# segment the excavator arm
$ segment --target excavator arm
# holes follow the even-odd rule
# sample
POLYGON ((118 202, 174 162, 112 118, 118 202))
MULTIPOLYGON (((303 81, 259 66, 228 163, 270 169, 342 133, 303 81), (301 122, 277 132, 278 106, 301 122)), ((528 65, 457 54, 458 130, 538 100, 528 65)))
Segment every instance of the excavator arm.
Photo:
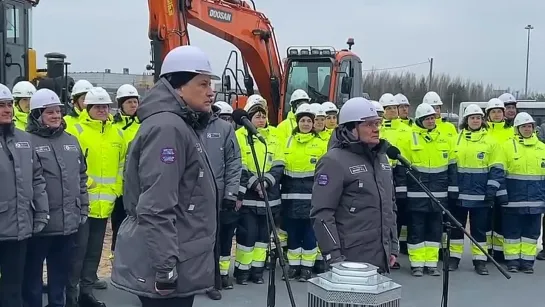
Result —
POLYGON ((152 59, 153 67, 147 67, 155 71, 155 78, 159 77, 162 60, 169 51, 178 46, 190 44, 187 28, 189 24, 231 43, 240 50, 242 57, 248 64, 261 94, 269 103, 270 120, 276 122, 281 99, 280 94, 280 85, 283 74, 283 68, 273 28, 268 18, 262 13, 257 11, 246 2, 238 0, 148 0, 150 17, 149 30, 149 36, 152 41, 152 59))

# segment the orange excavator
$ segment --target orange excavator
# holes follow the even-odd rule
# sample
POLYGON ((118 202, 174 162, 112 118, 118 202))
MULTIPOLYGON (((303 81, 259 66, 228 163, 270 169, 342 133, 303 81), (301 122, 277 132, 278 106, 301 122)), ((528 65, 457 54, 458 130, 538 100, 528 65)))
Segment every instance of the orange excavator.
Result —
MULTIPOLYGON (((190 44, 188 29, 188 23, 233 44, 240 52, 243 62, 243 71, 237 67, 233 70, 226 65, 222 75, 222 88, 230 87, 230 74, 234 76, 236 85, 235 92, 242 92, 236 77, 242 72, 246 97, 254 93, 254 79, 260 93, 269 103, 269 119, 273 125, 279 123, 290 110, 290 95, 297 89, 305 89, 314 102, 334 101, 339 106, 351 97, 363 95, 362 63, 360 58, 350 50, 355 40, 349 39, 347 43, 350 48, 337 51, 333 47, 311 46, 298 46, 288 47, 285 59, 281 60, 273 27, 267 16, 256 10, 254 1, 247 2, 242 0, 148 0, 149 14, 149 34, 152 50, 152 59, 148 69, 153 70, 156 78, 159 76, 162 61, 168 52, 178 46, 190 44)), ((239 99, 239 104, 246 99, 239 99)))

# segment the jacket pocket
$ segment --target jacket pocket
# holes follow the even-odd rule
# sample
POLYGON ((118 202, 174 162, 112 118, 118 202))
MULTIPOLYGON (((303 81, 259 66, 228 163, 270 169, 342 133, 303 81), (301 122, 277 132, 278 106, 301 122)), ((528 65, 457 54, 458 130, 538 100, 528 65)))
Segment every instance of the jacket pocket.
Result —
POLYGON ((376 265, 380 265, 377 261, 377 254, 383 250, 381 234, 380 229, 373 229, 369 230, 347 234, 344 238, 341 239, 342 250, 342 254, 346 257, 348 261, 363 262, 367 262, 376 265))
POLYGON ((177 288, 177 293, 190 293, 203 290, 212 287, 214 284, 214 271, 215 267, 214 262, 214 243, 215 239, 213 235, 210 236, 179 244, 179 254, 177 268, 178 273, 177 288))
POLYGON ((0 202, 0 213, 4 213, 5 212, 9 209, 9 205, 10 201, 4 201, 0 202))

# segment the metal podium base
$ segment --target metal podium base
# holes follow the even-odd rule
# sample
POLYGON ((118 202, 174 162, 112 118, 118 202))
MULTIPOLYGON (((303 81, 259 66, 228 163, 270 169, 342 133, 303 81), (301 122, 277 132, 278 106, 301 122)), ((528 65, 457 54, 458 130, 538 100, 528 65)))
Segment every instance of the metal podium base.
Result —
POLYGON ((377 267, 370 264, 350 262, 333 263, 331 270, 316 277, 309 280, 308 287, 308 307, 399 307, 401 296, 401 285, 395 283, 389 278, 377 273, 377 267))

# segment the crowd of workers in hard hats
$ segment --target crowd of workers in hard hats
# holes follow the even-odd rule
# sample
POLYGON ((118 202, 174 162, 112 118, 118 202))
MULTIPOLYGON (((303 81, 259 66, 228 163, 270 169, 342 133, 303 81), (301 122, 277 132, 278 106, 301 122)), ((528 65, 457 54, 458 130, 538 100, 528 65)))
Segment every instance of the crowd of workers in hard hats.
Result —
MULTIPOLYGON (((42 306, 42 271, 44 260, 47 266, 48 306, 102 307, 106 304, 94 298, 93 289, 107 287, 97 276, 108 219, 112 219, 113 239, 110 258, 114 260, 117 232, 126 215, 123 200, 125 162, 131 142, 137 134, 140 123, 135 115, 140 103, 140 97, 135 87, 125 84, 118 89, 116 97, 119 110, 113 116, 110 111, 111 98, 105 90, 81 79, 72 88, 72 108, 62 117, 62 105, 56 93, 46 88, 37 90, 30 82, 18 82, 11 90, 0 84, 0 169, 5 177, 0 188, 0 303, 2 307, 42 306)), ((534 119, 526 112, 517 113, 515 97, 507 93, 490 100, 484 112, 476 103, 465 107, 460 129, 441 117, 442 100, 436 92, 428 92, 416 108, 414 118, 409 117, 409 102, 403 94, 385 94, 377 101, 370 101, 381 119, 369 122, 368 128, 380 133, 380 138, 397 147, 412 165, 412 171, 464 226, 469 219, 471 234, 512 272, 533 273, 535 258, 545 259, 545 254, 537 253, 537 242, 545 209, 545 145, 537 139, 534 119)), ((316 222, 329 204, 313 200, 313 187, 329 185, 331 178, 323 174, 315 176, 316 166, 334 140, 332 133, 338 124, 348 125, 356 119, 338 119, 339 109, 334 102, 315 103, 302 88, 291 93, 289 116, 276 127, 269 125, 267 100, 258 95, 249 96, 244 109, 266 143, 255 142, 255 150, 261 164, 266 192, 289 268, 284 279, 306 281, 327 268, 326 264, 338 260, 325 232, 316 232, 316 222)), ((219 290, 234 288, 230 275, 233 236, 236 240, 233 277, 236 284, 264 283, 263 273, 269 264, 268 248, 271 241, 263 190, 259 182, 247 130, 234 127, 231 104, 217 100, 206 123, 201 138, 211 164, 221 200, 217 243, 218 255, 218 283, 208 294, 213 299, 222 299, 219 290)), ((399 241, 399 253, 408 254, 412 276, 441 275, 437 267, 444 237, 442 212, 416 182, 407 177, 405 166, 391 159, 383 168, 392 169, 397 221, 395 244, 399 241)), ((454 228, 451 238, 449 270, 457 270, 464 250, 464 234, 454 228)), ((471 251, 475 273, 488 276, 485 255, 473 245, 471 251)), ((397 246, 391 248, 393 257, 383 270, 400 269, 397 246)), ((164 147, 159 158, 166 164, 174 162, 173 149, 164 147)), ((347 249, 368 243, 359 237, 343 243, 347 249)), ((346 217, 360 209, 355 200, 346 217)), ((353 174, 368 171, 360 166, 349 171, 353 174)), ((196 76, 176 81, 181 87, 196 76)), ((371 182, 358 181, 359 189, 371 182)), ((393 181, 385 180, 379 184, 391 185, 393 181)))

